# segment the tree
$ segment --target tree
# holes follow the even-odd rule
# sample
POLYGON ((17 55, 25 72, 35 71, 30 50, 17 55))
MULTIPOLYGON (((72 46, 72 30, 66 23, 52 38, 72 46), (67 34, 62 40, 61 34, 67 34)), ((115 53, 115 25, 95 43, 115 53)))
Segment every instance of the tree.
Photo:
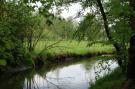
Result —
POLYGON ((57 38, 58 39, 62 39, 67 40, 68 39, 72 39, 72 36, 75 31, 76 27, 75 27, 73 22, 70 20, 66 20, 60 17, 55 17, 52 21, 53 25, 51 25, 51 28, 50 26, 49 31, 50 31, 54 32, 50 35, 54 34, 52 35, 54 36, 53 39, 57 38))
MULTIPOLYGON (((97 4, 98 8, 99 6, 100 12, 101 14, 103 19, 105 31, 109 40, 111 41, 115 48, 118 56, 118 59, 117 57, 119 65, 122 66, 122 64, 123 56, 121 59, 121 56, 123 53, 125 49, 124 50, 125 46, 121 44, 121 43, 116 41, 111 33, 111 29, 110 31, 108 20, 110 19, 107 19, 107 16, 104 10, 104 8, 101 2, 101 0, 96 0, 97 4)), ((120 6, 120 3, 119 4, 120 6)))
POLYGON ((95 15, 91 13, 87 13, 86 17, 85 15, 84 18, 79 24, 79 26, 76 32, 76 35, 80 35, 79 36, 75 36, 78 38, 79 37, 79 41, 80 40, 86 40, 90 42, 91 44, 101 40, 105 40, 104 41, 106 40, 105 34, 103 29, 103 25, 102 27, 100 20, 97 19, 95 15))
POLYGON ((43 34, 44 36, 44 32, 46 25, 46 21, 44 17, 38 14, 37 15, 31 16, 32 17, 28 20, 30 21, 29 26, 27 29, 26 33, 26 37, 27 49, 30 51, 28 52, 33 52, 35 47, 38 43, 40 39, 42 39, 43 34))
POLYGON ((0 51, 1 53, 0 60, 4 60, 6 61, 8 65, 13 66, 18 66, 25 63, 27 59, 26 55, 27 55, 25 48, 24 42, 25 42, 26 35, 27 31, 30 27, 33 27, 29 24, 31 24, 31 20, 32 14, 31 9, 27 7, 27 5, 21 3, 17 3, 10 1, 9 2, 3 1, 0 6, 1 6, 0 9, 1 14, 0 15, 0 48, 1 46, 0 51))
MULTIPOLYGON (((87 8, 90 7, 94 9, 94 14, 98 16, 99 18, 101 15, 102 19, 101 22, 103 22, 104 28, 106 33, 106 37, 107 36, 109 40, 113 45, 116 50, 117 57, 119 65, 122 66, 124 60, 124 65, 125 63, 126 65, 126 60, 124 59, 127 59, 127 57, 125 53, 126 51, 127 53, 127 49, 126 46, 130 37, 132 33, 132 31, 130 30, 128 22, 129 22, 130 9, 129 8, 128 1, 112 0, 105 1, 99 0, 86 0, 82 1, 78 0, 72 1, 74 0, 69 0, 65 3, 77 2, 81 2, 83 4, 83 8, 87 8), (123 10, 123 8, 127 10, 128 11, 123 10), (116 33, 117 35, 119 37, 116 37, 116 33), (123 35, 127 35, 128 36, 123 36, 123 35), (120 21, 124 21, 123 23, 120 21), (115 14, 113 13, 114 11, 115 13, 115 14), (121 27, 124 26, 123 28, 121 27), (115 6, 116 5, 118 6, 115 6)), ((65 0, 62 1, 65 2, 65 0)))
MULTIPOLYGON (((135 64, 135 60, 134 62, 135 56, 134 57, 135 51, 135 33, 134 35, 135 31, 135 17, 133 13, 131 14, 130 15, 130 19, 129 20, 132 31, 134 32, 131 38, 130 37, 130 41, 129 56, 127 70, 127 79, 126 84, 127 82, 126 88, 129 89, 133 89, 135 86, 134 87, 135 81, 134 83, 135 75, 135 69, 134 71, 135 64)), ((134 12, 135 12, 135 1, 133 0, 129 0, 130 4, 131 11, 134 12)))

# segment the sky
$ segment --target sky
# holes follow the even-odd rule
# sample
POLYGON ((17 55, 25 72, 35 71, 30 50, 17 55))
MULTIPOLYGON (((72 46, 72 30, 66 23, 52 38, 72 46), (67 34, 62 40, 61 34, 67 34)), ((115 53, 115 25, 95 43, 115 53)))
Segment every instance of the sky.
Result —
MULTIPOLYGON (((67 18, 72 17, 70 18, 75 18, 80 10, 82 9, 81 5, 78 3, 75 3, 71 4, 68 8, 68 10, 64 9, 61 14, 62 17, 67 18)), ((80 20, 80 18, 76 18, 76 20, 80 20)))
MULTIPOLYGON (((66 19, 68 18, 72 18, 73 20, 78 22, 81 21, 81 20, 85 14, 89 12, 89 11, 87 8, 85 11, 83 14, 84 15, 80 15, 82 16, 77 17, 79 12, 82 11, 82 5, 81 7, 80 3, 73 3, 68 7, 67 8, 69 9, 65 9, 61 12, 60 16, 66 19)), ((61 7, 64 8, 66 7, 61 7)))
MULTIPOLYGON (((85 11, 85 13, 83 13, 83 15, 81 17, 77 17, 78 16, 78 13, 79 11, 82 11, 82 6, 80 5, 80 3, 73 3, 68 6, 68 7, 65 7, 65 6, 61 7, 62 10, 59 16, 63 17, 63 18, 68 19, 68 18, 72 18, 72 20, 77 22, 81 21, 81 19, 83 18, 84 15, 88 12, 90 11, 88 9, 85 11), (76 18, 77 17, 77 18, 76 18)), ((51 10, 53 13, 56 13, 57 10, 56 7, 53 7, 55 9, 51 10)), ((41 3, 37 3, 38 6, 41 6, 41 3)))

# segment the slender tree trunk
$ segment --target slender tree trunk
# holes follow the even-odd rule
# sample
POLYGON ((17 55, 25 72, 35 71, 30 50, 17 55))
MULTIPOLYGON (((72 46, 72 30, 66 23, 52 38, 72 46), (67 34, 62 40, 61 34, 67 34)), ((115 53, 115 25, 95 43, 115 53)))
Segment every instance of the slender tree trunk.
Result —
POLYGON ((33 30, 31 28, 30 33, 28 37, 28 41, 29 47, 28 45, 29 52, 32 52, 33 50, 33 30))
MULTIPOLYGON (((131 37, 130 41, 129 56, 128 64, 127 69, 127 80, 125 86, 126 84, 126 88, 123 89, 135 89, 135 35, 131 37)), ((131 28, 133 31, 134 33, 135 31, 135 15, 131 15, 130 18, 130 24, 131 28)), ((130 2, 130 6, 134 12, 135 10, 135 0, 129 0, 130 2)))
MULTIPOLYGON (((133 35, 130 40, 130 43, 129 54, 128 67, 127 78, 135 79, 135 69, 134 71, 135 65, 135 55, 134 57, 135 53, 135 35, 133 35)), ((135 31, 135 16, 133 13, 130 17, 130 24, 131 28, 133 31, 134 33, 135 31)), ((130 1, 130 5, 131 9, 135 12, 135 0, 128 0, 130 1)))
MULTIPOLYGON (((133 31, 135 32, 135 15, 131 15, 130 20, 130 24, 133 31)), ((135 10, 135 0, 129 0, 130 2, 130 6, 134 12, 135 10)))
MULTIPOLYGON (((117 54, 120 54, 122 50, 122 46, 114 41, 109 28, 108 26, 108 22, 107 17, 104 11, 104 9, 102 5, 101 0, 97 0, 97 3, 99 7, 102 17, 103 18, 105 31, 109 40, 112 42, 113 42, 113 46, 115 47, 117 54)), ((122 60, 118 60, 118 63, 121 67, 122 65, 122 60)))

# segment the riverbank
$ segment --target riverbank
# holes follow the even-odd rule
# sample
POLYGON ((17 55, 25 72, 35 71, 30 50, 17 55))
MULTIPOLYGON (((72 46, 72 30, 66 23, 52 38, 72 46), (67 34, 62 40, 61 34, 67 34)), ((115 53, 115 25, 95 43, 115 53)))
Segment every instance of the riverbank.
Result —
POLYGON ((42 41, 38 42, 38 43, 35 48, 34 53, 37 54, 42 53, 40 54, 45 55, 49 54, 53 56, 67 54, 73 54, 84 55, 88 53, 102 53, 104 52, 109 53, 113 53, 111 52, 115 50, 114 49, 113 45, 101 43, 98 43, 92 44, 88 46, 89 43, 86 41, 80 41, 80 42, 73 40, 69 41, 71 40, 66 40, 68 41, 61 41, 54 45, 52 45, 58 41, 42 41))
POLYGON ((54 41, 40 41, 35 48, 34 52, 33 52, 29 54, 33 54, 27 57, 31 57, 26 60, 25 58, 25 63, 22 63, 17 66, 13 67, 11 67, 7 65, 8 67, 6 69, 2 67, 2 71, 16 71, 14 72, 19 71, 23 71, 31 68, 40 66, 44 65, 47 61, 49 61, 53 63, 57 63, 59 62, 63 63, 69 61, 75 60, 75 61, 81 58, 86 58, 95 56, 104 55, 104 54, 109 55, 113 53, 114 51, 114 49, 112 45, 107 45, 99 43, 94 44, 89 47, 87 46, 88 42, 84 41, 79 42, 77 41, 62 41, 52 46, 49 46, 54 43, 56 42, 54 41))
POLYGON ((97 43, 90 46, 91 47, 87 46, 89 42, 84 41, 78 42, 79 41, 75 41, 71 40, 73 41, 62 41, 58 43, 53 46, 51 44, 55 43, 55 41, 40 41, 35 48, 35 52, 34 50, 35 55, 39 55, 35 57, 37 65, 39 63, 37 62, 48 60, 55 62, 62 62, 69 61, 74 59, 81 58, 96 56, 106 54, 110 54, 114 53, 114 49, 112 45, 106 45, 101 43, 97 43), (46 47, 46 48, 43 47, 47 46, 46 47))
POLYGON ((99 79, 94 83, 96 84, 92 84, 90 88, 88 89, 122 89, 122 88, 124 85, 124 83, 126 79, 126 77, 122 72, 120 68, 115 69, 112 73, 111 73, 99 79))

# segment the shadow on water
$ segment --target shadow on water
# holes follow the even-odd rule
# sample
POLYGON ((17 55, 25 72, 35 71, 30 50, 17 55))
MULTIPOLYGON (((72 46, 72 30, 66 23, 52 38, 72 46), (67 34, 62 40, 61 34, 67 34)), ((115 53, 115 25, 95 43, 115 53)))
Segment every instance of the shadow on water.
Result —
POLYGON ((34 70, 24 71, 25 72, 12 73, 4 74, 0 76, 0 81, 1 81, 0 85, 0 89, 88 89, 88 88, 90 85, 90 83, 94 83, 96 80, 97 79, 109 73, 117 67, 118 67, 117 63, 110 57, 93 57, 95 58, 82 59, 84 60, 76 61, 71 61, 64 63, 49 63, 45 64, 42 68, 38 68, 34 70), (110 60, 101 60, 103 59, 112 59, 110 60))

